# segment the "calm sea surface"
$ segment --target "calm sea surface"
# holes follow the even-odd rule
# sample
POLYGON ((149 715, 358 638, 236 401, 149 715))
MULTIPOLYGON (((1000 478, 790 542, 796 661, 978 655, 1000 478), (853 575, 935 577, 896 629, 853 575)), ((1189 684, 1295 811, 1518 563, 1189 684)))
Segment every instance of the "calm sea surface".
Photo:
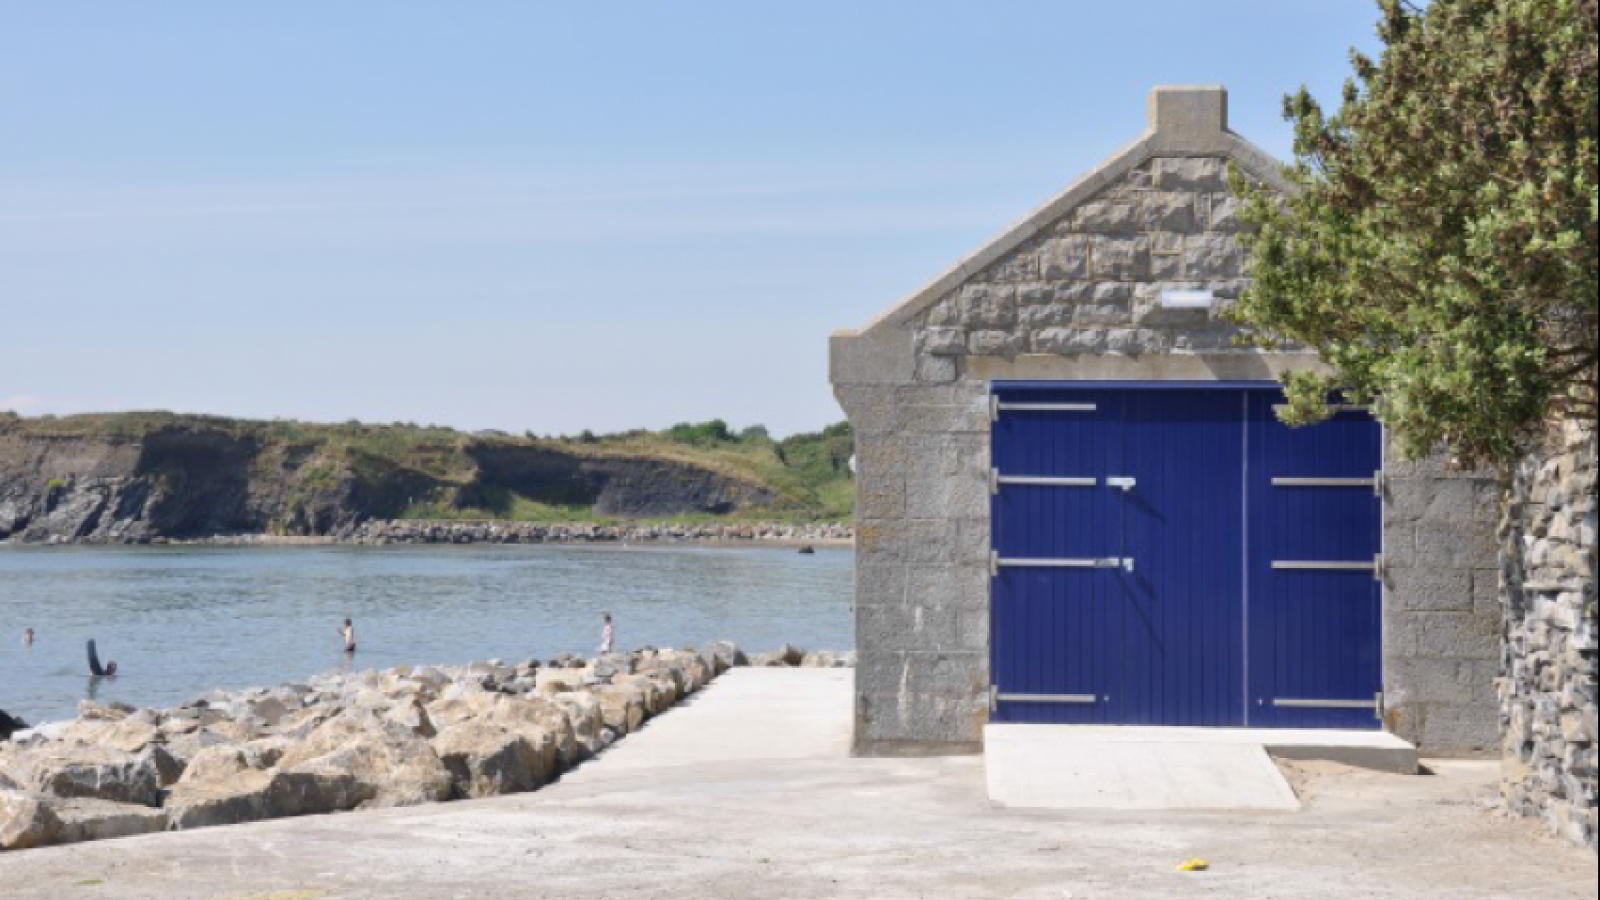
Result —
POLYGON ((731 639, 748 649, 773 649, 786 641, 810 649, 853 649, 853 553, 826 549, 811 557, 783 549, 658 549, 470 546, 407 548, 0 548, 0 708, 36 723, 71 717, 83 697, 148 706, 174 706, 216 687, 270 686, 343 666, 338 626, 347 615, 355 619, 360 647, 353 664, 359 668, 501 659, 510 662, 597 649, 602 611, 616 616, 619 646, 697 646, 713 639, 731 639), (119 662, 120 676, 91 684, 83 648, 90 637, 98 640, 102 658, 119 662), (39 635, 32 649, 22 648, 21 631, 31 625, 39 635))

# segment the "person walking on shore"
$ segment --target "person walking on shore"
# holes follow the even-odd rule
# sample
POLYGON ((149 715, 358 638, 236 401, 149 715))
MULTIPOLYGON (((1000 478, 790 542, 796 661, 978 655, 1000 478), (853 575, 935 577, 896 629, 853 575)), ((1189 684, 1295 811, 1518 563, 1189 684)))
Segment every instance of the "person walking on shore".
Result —
POLYGON ((355 631, 352 619, 346 618, 341 629, 341 633, 344 644, 344 652, 348 654, 355 652, 357 648, 355 631))
POLYGON ((602 618, 603 625, 601 645, 599 649, 602 654, 608 654, 614 652, 615 644, 615 630, 612 616, 608 613, 603 613, 602 618))

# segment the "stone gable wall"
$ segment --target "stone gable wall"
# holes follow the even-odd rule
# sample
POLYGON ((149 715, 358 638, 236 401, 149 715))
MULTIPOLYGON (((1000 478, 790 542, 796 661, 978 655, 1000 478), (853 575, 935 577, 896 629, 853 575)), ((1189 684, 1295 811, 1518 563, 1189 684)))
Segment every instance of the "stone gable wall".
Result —
POLYGON ((960 357, 974 356, 1014 357, 1024 354, 1136 354, 1178 352, 1250 351, 1233 344, 1238 329, 1208 310, 1163 309, 1160 299, 1164 289, 1211 290, 1222 301, 1236 300, 1245 286, 1237 200, 1228 190, 1228 161, 1217 157, 1158 157, 1143 163, 938 301, 915 323, 920 372, 927 382, 955 381, 960 357))

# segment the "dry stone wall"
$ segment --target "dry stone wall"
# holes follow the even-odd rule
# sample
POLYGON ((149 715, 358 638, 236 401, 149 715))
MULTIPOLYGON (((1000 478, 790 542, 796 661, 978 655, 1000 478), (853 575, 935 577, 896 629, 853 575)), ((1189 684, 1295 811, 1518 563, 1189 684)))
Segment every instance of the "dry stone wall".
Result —
POLYGON ((1596 435, 1594 429, 1569 422, 1551 445, 1529 454, 1517 467, 1500 533, 1505 610, 1504 675, 1499 685, 1505 742, 1503 796, 1511 810, 1546 821, 1553 831, 1592 849, 1599 848, 1597 812, 1597 697, 1596 552, 1596 435))

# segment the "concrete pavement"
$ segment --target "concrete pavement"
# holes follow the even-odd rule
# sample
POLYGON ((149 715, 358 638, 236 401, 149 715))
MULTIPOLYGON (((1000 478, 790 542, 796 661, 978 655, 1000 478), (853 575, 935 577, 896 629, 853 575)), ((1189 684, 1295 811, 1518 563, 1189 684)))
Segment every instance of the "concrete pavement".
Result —
POLYGON ((1546 838, 1527 823, 1497 818, 1484 809, 1495 774, 1489 763, 1437 764, 1433 777, 1404 777, 1307 763, 1291 773, 1308 804, 1302 813, 1041 813, 995 810, 986 801, 981 759, 855 760, 847 758, 851 672, 822 670, 738 670, 561 783, 538 793, 511 798, 291 820, 0 855, 0 898, 116 898, 120 900, 585 900, 1070 900, 1178 897, 1279 900, 1592 900, 1597 890, 1593 855, 1546 838), (1211 860, 1213 871, 1186 876, 1174 868, 1192 855, 1211 860))

